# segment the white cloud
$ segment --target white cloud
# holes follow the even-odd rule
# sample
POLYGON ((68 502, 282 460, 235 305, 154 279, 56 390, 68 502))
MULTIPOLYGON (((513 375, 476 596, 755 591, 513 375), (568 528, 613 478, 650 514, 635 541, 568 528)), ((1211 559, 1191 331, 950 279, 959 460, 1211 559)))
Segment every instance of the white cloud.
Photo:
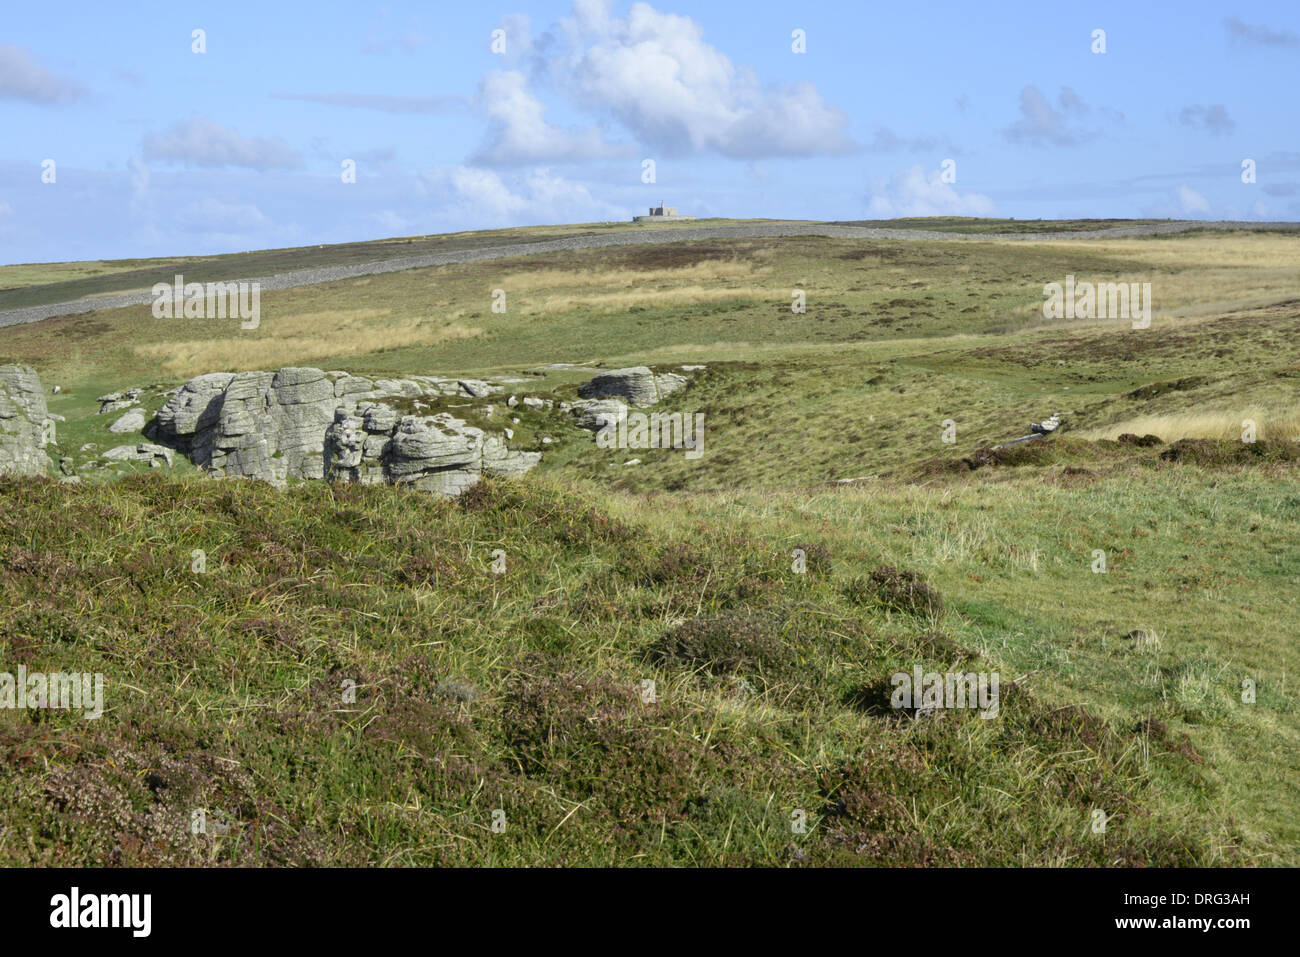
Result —
MULTIPOLYGON (((1145 214, 1154 218, 1166 218, 1177 219, 1184 218, 1203 219, 1210 218, 1212 207, 1208 199, 1199 192, 1186 184, 1181 184, 1170 192, 1165 201, 1154 205, 1145 210, 1145 214)), ((1225 207, 1224 212, 1232 219, 1240 219, 1240 211, 1234 207, 1225 207)))
POLYGON ((505 33, 505 47, 503 55, 509 60, 525 57, 532 53, 534 49, 534 41, 531 31, 531 20, 526 14, 507 14, 500 19, 499 26, 505 33))
POLYGON ((1075 145, 1079 136, 1068 128, 1066 112, 1077 113, 1087 110, 1072 91, 1063 90, 1059 100, 1062 110, 1055 109, 1039 89, 1031 85, 1023 88, 1020 95, 1020 118, 1003 132, 1009 140, 1040 145, 1048 144, 1062 146, 1075 145))
POLYGON ((868 209, 872 218, 887 218, 921 216, 988 216, 994 211, 994 204, 988 196, 976 193, 960 194, 952 184, 942 182, 942 172, 936 169, 928 173, 918 164, 905 171, 892 177, 889 181, 879 180, 874 183, 868 209))
POLYGON ((449 183, 455 197, 489 220, 498 220, 509 217, 525 208, 526 200, 513 194, 495 171, 458 165, 448 175, 449 183))
POLYGON ((238 233, 271 225, 271 220, 262 213, 258 207, 252 204, 227 203, 212 197, 205 198, 189 204, 180 211, 178 221, 188 229, 200 232, 238 233))
POLYGON ((586 186, 553 174, 546 168, 537 168, 527 173, 510 177, 508 182, 497 171, 462 165, 447 171, 436 169, 424 174, 423 182, 430 191, 446 198, 450 213, 465 223, 483 225, 590 221, 626 218, 627 211, 594 198, 586 186))
POLYGON ((366 218, 373 223, 387 236, 399 236, 411 234, 417 221, 411 218, 402 215, 391 209, 384 209, 371 214, 366 218))
POLYGON ((1209 201, 1202 194, 1184 184, 1178 187, 1176 191, 1176 199, 1180 212, 1186 215, 1193 215, 1205 213, 1209 213, 1211 208, 1209 201))
POLYGON ((298 168, 303 165, 299 154, 280 138, 245 138, 234 129, 220 125, 211 119, 196 117, 186 122, 175 124, 162 134, 147 134, 142 145, 145 158, 172 160, 200 167, 242 167, 261 171, 279 168, 298 168))
POLYGON ((751 69, 735 66, 725 54, 704 40, 702 26, 688 17, 662 13, 643 2, 633 4, 626 19, 611 18, 607 0, 575 0, 572 15, 560 24, 558 53, 537 65, 563 91, 582 107, 617 118, 648 146, 670 153, 715 151, 730 157, 808 156, 844 153, 856 148, 846 133, 847 121, 842 112, 825 102, 811 83, 764 89, 751 69))
POLYGON ((0 98, 16 99, 38 104, 51 105, 75 101, 87 95, 87 91, 79 84, 70 78, 58 76, 41 66, 29 51, 24 48, 9 44, 0 44, 0 98))
POLYGON ((561 129, 548 123, 545 116, 546 108, 528 89, 525 75, 516 71, 495 71, 482 78, 480 101, 491 122, 487 142, 470 161, 482 165, 503 165, 592 160, 627 154, 627 150, 605 142, 596 129, 561 129))
MULTIPOLYGON (((1063 87, 1058 95, 1056 108, 1037 87, 1030 85, 1023 88, 1020 95, 1019 119, 1001 132, 1009 141, 1033 145, 1074 146, 1097 136, 1097 131, 1085 129, 1082 119, 1093 113, 1092 108, 1071 88, 1063 87)), ((1108 107, 1099 107, 1097 112, 1103 121, 1114 125, 1124 123, 1124 114, 1108 107)))

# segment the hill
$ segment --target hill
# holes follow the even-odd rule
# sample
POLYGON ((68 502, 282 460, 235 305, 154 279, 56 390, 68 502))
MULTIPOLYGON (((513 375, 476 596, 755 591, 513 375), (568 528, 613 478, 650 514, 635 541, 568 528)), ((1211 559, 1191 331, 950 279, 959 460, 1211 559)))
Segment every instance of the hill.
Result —
MULTIPOLYGON (((1042 224, 1080 239, 725 239, 547 252, 374 275, 264 293, 258 329, 223 320, 154 319, 147 305, 0 328, 0 360, 37 368, 59 421, 57 453, 80 482, 3 480, 0 670, 103 672, 108 687, 105 717, 0 710, 6 797, 0 799, 0 848, 8 860, 45 863, 692 864, 1296 864, 1300 723, 1286 679, 1300 592, 1299 236, 1285 232, 1190 232, 1169 236, 1089 238, 1080 224, 1042 224), (371 376, 499 377, 540 402, 511 409, 513 444, 543 457, 519 482, 485 482, 451 502, 391 487, 205 481, 182 456, 170 470, 105 462, 104 449, 142 436, 111 436, 98 396, 140 387, 147 414, 195 374, 307 365, 371 376), (706 452, 601 450, 562 408, 598 370, 644 365, 664 373, 702 366, 664 408, 706 415, 706 452), (915 669, 1000 674, 1000 713, 891 707, 891 678, 915 669), (1152 320, 1044 318, 1044 284, 1078 281, 1151 284, 1152 320), (1066 421, 1057 436, 993 450, 1055 411, 1066 421), (189 824, 197 807, 230 824, 229 833, 195 839, 189 824)), ((113 268, 87 264, 0 274, 5 308, 146 285, 145 278, 228 268, 171 261, 113 268)), ((311 248, 250 255, 239 274, 321 263, 311 248)), ((498 235, 412 239, 420 251, 497 244, 498 235)), ((352 261, 391 255, 396 241, 328 252, 352 261)), ((453 396, 429 409, 478 414, 453 396)))

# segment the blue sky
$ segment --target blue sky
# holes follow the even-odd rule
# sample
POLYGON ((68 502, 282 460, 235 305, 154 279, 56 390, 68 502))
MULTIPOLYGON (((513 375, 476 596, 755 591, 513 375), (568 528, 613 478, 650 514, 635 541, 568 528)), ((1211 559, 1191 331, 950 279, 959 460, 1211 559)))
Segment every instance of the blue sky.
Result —
POLYGON ((697 0, 446 3, 144 2, 7 5, 0 34, 0 263, 199 254, 516 225, 625 219, 662 200, 698 216, 852 219, 913 215, 1300 220, 1300 3, 1286 2, 1051 3, 701 2, 697 0), (1241 182, 1245 158, 1256 163, 1256 183, 1241 182), (356 183, 342 182, 345 160, 356 163, 356 183), (806 53, 792 51, 794 30, 805 32, 806 53), (655 183, 643 183, 643 161, 654 160, 655 183), (193 52, 195 29, 204 30, 206 53, 193 52), (1092 52, 1097 29, 1105 30, 1105 53, 1092 52), (494 30, 504 31, 505 52, 492 51, 494 30), (53 159, 53 183, 41 179, 53 159))

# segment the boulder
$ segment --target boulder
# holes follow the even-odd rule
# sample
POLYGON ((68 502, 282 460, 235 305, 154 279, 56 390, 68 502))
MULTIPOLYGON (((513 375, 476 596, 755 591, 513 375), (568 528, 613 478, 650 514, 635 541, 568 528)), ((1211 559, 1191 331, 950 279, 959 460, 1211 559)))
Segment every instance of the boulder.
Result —
POLYGON ((143 391, 140 387, 117 393, 112 393, 101 396, 95 400, 101 404, 97 414, 108 414, 131 408, 135 405, 143 391))
POLYGON ((578 389, 579 395, 586 399, 618 398, 634 406, 642 407, 655 404, 668 395, 686 386, 688 381, 685 377, 672 373, 655 374, 647 367, 641 366, 603 372, 578 389))
POLYGON ((118 446, 103 453, 103 457, 116 462, 128 462, 132 461, 149 462, 153 467, 172 466, 174 459, 174 454, 172 450, 163 446, 151 443, 140 443, 136 445, 118 446))
POLYGON ((593 432, 599 431, 607 426, 612 427, 616 425, 620 417, 626 415, 629 406, 617 399, 601 399, 573 403, 569 408, 570 414, 576 417, 578 427, 593 432))
POLYGON ((144 429, 146 422, 143 410, 139 408, 134 408, 124 414, 108 426, 108 431, 115 434, 140 431, 144 429))
POLYGON ((42 387, 36 372, 28 366, 6 365, 0 367, 0 475, 36 476, 46 474, 53 464, 44 450, 48 415, 42 387))

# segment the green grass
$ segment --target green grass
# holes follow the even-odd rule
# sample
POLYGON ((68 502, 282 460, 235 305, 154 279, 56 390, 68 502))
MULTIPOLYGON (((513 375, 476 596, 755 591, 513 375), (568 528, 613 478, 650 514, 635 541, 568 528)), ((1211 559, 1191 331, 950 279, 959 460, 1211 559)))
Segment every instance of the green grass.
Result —
MULTIPOLYGON (((590 371, 539 369, 548 362, 708 366, 668 408, 706 414, 706 452, 600 450, 558 410, 513 409, 517 446, 547 448, 542 465, 519 484, 487 485, 452 503, 390 489, 204 481, 182 460, 174 470, 82 469, 83 483, 0 482, 0 669, 103 671, 110 710, 97 722, 54 712, 0 712, 0 853, 17 863, 527 864, 1296 865, 1300 729, 1290 675, 1300 578, 1299 448, 1268 436, 1255 445, 1204 439, 1147 446, 1083 437, 1113 424, 1158 417, 1293 412, 1300 353, 1296 236, 1215 235, 1136 240, 974 244, 854 242, 809 238, 582 251, 400 273, 265 294, 261 328, 153 319, 145 307, 0 329, 0 362, 29 362, 58 394, 59 450, 79 467, 136 436, 110 436, 95 396, 147 384, 146 409, 195 371, 250 367, 232 358, 248 347, 291 365, 304 315, 339 349, 304 363, 365 373, 518 374, 517 393, 570 401, 590 371), (998 720, 956 710, 914 719, 888 707, 888 676, 915 666, 999 672, 1005 692, 998 720), (1153 282, 1154 324, 1043 321, 1041 285, 1065 277, 1153 282), (1066 429, 1052 439, 989 452, 1053 410, 1065 413, 1066 429), (195 838, 188 828, 195 807, 230 819, 231 834, 195 838), (930 604, 900 585, 910 572, 942 599, 930 604), (492 288, 507 289, 508 313, 490 312, 492 288), (791 289, 807 291, 808 312, 790 312, 791 289), (1095 808, 1111 816, 1104 836, 1090 830, 1095 808), (190 572, 192 550, 207 552, 207 574, 190 572), (807 574, 792 572, 793 549, 807 551, 807 574), (491 573, 493 549, 506 552, 506 575, 491 573), (657 701, 642 702, 641 681, 655 681, 657 701)), ((499 244, 500 233, 417 238, 416 242, 499 244)), ((309 262, 320 250, 288 250, 284 261, 309 262)), ((364 245, 330 254, 383 258, 364 245)))
MULTIPOLYGON (((963 711, 915 721, 880 708, 880 682, 913 666, 1000 670, 1007 685, 1027 663, 1042 667, 1041 638, 1004 648, 977 615, 958 610, 938 619, 895 611, 852 582, 889 554, 856 554, 821 528, 830 514, 863 508, 859 493, 822 497, 754 534, 768 501, 747 512, 705 499, 674 515, 679 529, 636 524, 592 505, 602 496, 539 483, 480 489, 456 504, 380 489, 310 485, 279 493, 247 483, 176 482, 150 474, 99 487, 6 482, 3 545, 6 660, 34 671, 76 668, 106 674, 108 711, 98 722, 59 713, 3 715, 6 785, 0 825, 5 860, 16 863, 565 864, 1203 864, 1257 860, 1271 850, 1220 814, 1221 790, 1180 734, 1182 714, 1148 689, 1127 689, 1114 717, 1054 705, 1036 689, 1004 687, 1001 716, 992 722, 963 711), (233 822, 229 836, 195 838, 188 829, 194 807, 233 822), (803 576, 792 573, 788 551, 801 544, 817 557, 803 576), (1088 829, 1093 807, 1112 816, 1105 836, 1088 829), (709 640, 676 640, 695 622, 711 628, 709 640), (1136 731, 1147 716, 1174 722, 1169 730, 1136 731), (492 550, 506 552, 506 574, 490 572, 492 550), (192 550, 205 550, 207 573, 191 572, 192 550), (806 812, 808 833, 791 833, 794 812, 806 812), (490 830, 496 808, 506 811, 506 833, 490 830), (641 681, 654 680, 656 701, 642 703, 641 681), (344 681, 356 682, 356 702, 343 699, 344 681), (62 521, 31 536, 53 512, 62 521)), ((1267 694, 1251 715, 1224 708, 1222 727, 1286 707, 1267 694)), ((1127 676, 1137 664, 1098 658, 1127 676)))

